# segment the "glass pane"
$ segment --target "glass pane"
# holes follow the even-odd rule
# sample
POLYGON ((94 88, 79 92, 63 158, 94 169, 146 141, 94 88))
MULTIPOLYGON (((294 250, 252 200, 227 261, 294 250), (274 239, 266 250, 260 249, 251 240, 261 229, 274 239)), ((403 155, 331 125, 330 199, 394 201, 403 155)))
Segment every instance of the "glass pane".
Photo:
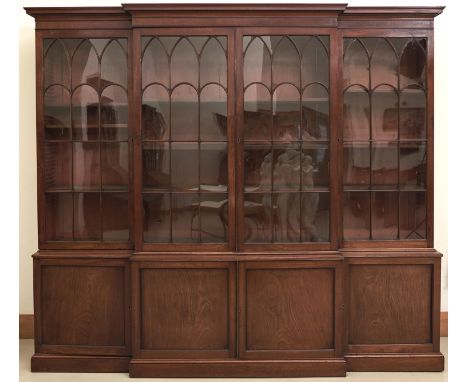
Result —
POLYGON ((273 86, 286 82, 291 83, 299 87, 301 86, 300 79, 300 74, 301 70, 300 65, 300 58, 298 50, 290 38, 285 36, 271 36, 270 38, 274 46, 272 61, 272 68, 273 86))
POLYGON ((171 99, 171 138, 176 141, 193 140, 197 140, 199 131, 198 118, 199 105, 197 92, 192 86, 186 85, 180 85, 172 92, 171 99))
POLYGON ((128 143, 101 143, 101 158, 102 180, 102 185, 103 189, 128 189, 128 143))
MULTIPOLYGON (((318 82, 328 86, 329 78, 329 64, 328 55, 324 45, 318 37, 312 36, 314 37, 308 37, 308 42, 302 49, 302 56, 301 69, 302 73, 301 78, 303 87, 314 82, 318 82)), ((294 40, 297 36, 291 38, 294 40)))
POLYGON ((212 243, 225 242, 227 241, 228 219, 228 194, 201 194, 200 210, 201 218, 201 241, 204 243, 212 243))
POLYGON ((128 212, 129 207, 128 194, 126 193, 102 193, 102 218, 103 240, 110 242, 127 242, 129 239, 128 212))
POLYGON ((74 89, 81 84, 87 84, 97 90, 98 88, 100 75, 99 72, 99 63, 96 48, 85 38, 79 45, 75 51, 72 61, 72 85, 74 89))
POLYGON ((73 202, 71 193, 46 193, 45 198, 45 241, 58 241, 73 240, 73 235, 72 231, 73 223, 73 202))
POLYGON ((345 240, 368 240, 370 237, 370 196, 369 192, 366 191, 362 192, 344 192, 344 202, 343 211, 344 215, 343 224, 343 232, 345 240))
POLYGON ((270 140, 272 136, 272 124, 273 120, 272 113, 271 96, 268 89, 262 85, 252 85, 244 92, 244 138, 246 141, 263 140, 270 140))
POLYGON ((223 88, 215 84, 204 87, 200 95, 200 128, 201 140, 226 141, 227 137, 227 95, 223 88))
POLYGON ((73 215, 74 219, 74 240, 101 240, 101 223, 100 194, 101 193, 94 192, 90 193, 74 193, 74 211, 73 215))
POLYGON ((101 94, 101 139, 106 140, 128 140, 128 115, 127 92, 121 87, 112 85, 107 87, 101 94))
POLYGON ((327 144, 313 144, 309 143, 303 145, 302 152, 302 190, 310 190, 318 188, 328 188, 329 184, 329 150, 327 144))
POLYGON ((142 158, 143 172, 143 187, 146 189, 153 189, 168 190, 170 187, 170 160, 169 143, 148 142, 143 144, 142 158))
POLYGON ((176 45, 172 53, 170 64, 171 86, 173 87, 178 84, 185 82, 197 87, 199 82, 198 70, 199 68, 197 55, 193 45, 189 42, 190 38, 181 38, 176 45))
POLYGON ((398 192, 372 192, 372 238, 375 240, 394 240, 398 238, 398 192))
POLYGON ((159 83, 169 87, 169 66, 168 53, 158 38, 152 38, 148 45, 142 45, 143 50, 144 48, 142 63, 142 87, 146 87, 149 83, 159 83))
POLYGON ((426 239, 426 192, 400 192, 400 239, 426 239))
POLYGON ((372 53, 371 64, 371 86, 374 88, 379 85, 384 84, 392 85, 396 88, 398 85, 398 76, 397 72, 398 66, 398 62, 397 57, 393 48, 386 39, 380 37, 372 53))
MULTIPOLYGON (((343 87, 347 87, 355 84, 359 84, 369 89, 369 60, 367 52, 359 39, 356 39, 351 41, 344 52, 343 79, 344 81, 343 87)), ((350 40, 349 38, 344 40, 350 40)))
POLYGON ((251 145, 253 146, 245 146, 244 151, 244 187, 246 192, 263 191, 271 190, 272 172, 272 150, 270 146, 251 145))
POLYGON ((275 242, 300 242, 300 234, 301 226, 300 228, 301 198, 301 193, 282 192, 284 193, 273 194, 272 206, 273 212, 274 235, 273 240, 275 242))
POLYGON ((100 188, 100 179, 101 175, 100 166, 100 160, 99 143, 87 143, 75 142, 73 145, 73 184, 75 190, 86 190, 91 189, 95 190, 100 188))
POLYGON ((425 188, 426 184, 426 145, 423 143, 413 142, 415 143, 407 142, 402 142, 400 145, 400 188, 425 188))
POLYGON ((268 88, 271 86, 271 53, 266 40, 262 37, 255 37, 254 39, 247 41, 244 40, 244 49, 245 49, 243 66, 244 68, 244 87, 246 87, 250 84, 255 82, 262 83, 268 88))
POLYGON ((271 207, 271 194, 258 193, 256 194, 244 194, 244 241, 248 243, 266 243, 271 242, 271 218, 272 214, 271 207))
POLYGON ((368 143, 355 143, 353 144, 345 144, 343 150, 343 183, 347 188, 368 187, 370 183, 370 147, 368 143))
POLYGON ((301 208, 301 238, 302 242, 318 242, 329 241, 330 213, 330 198, 329 193, 325 192, 315 193, 306 192, 302 193, 301 208))
POLYGON ((104 38, 97 38, 93 39, 89 39, 89 41, 93 46, 96 51, 98 56, 102 56, 104 50, 108 45, 110 43, 110 39, 104 38))
POLYGON ((169 139, 169 122, 170 110, 169 93, 165 88, 159 85, 152 85, 144 90, 142 101, 142 129, 143 139, 165 140, 169 139))
POLYGON ((327 89, 322 86, 317 84, 313 84, 308 86, 303 92, 302 99, 302 140, 306 141, 309 140, 315 141, 316 140, 327 140, 329 135, 329 102, 327 89))
POLYGON ((198 217, 199 209, 199 194, 172 194, 172 236, 173 242, 180 243, 199 242, 199 221, 198 217))
POLYGON ((198 144, 194 143, 173 143, 171 147, 171 172, 172 188, 175 190, 187 190, 194 191, 198 190, 199 180, 199 159, 198 144))
POLYGON ((83 86, 79 86, 74 92, 72 98, 72 115, 73 137, 77 140, 97 140, 99 137, 99 98, 97 92, 89 86, 85 85, 83 86))
POLYGON ((227 85, 227 65, 226 54, 221 44, 217 39, 226 40, 226 37, 220 37, 216 38, 212 37, 206 42, 201 53, 200 62, 200 87, 211 82, 220 84, 226 87, 227 85))
POLYGON ((374 143, 372 146, 372 185, 374 186, 397 187, 398 183, 398 153, 397 144, 391 143, 387 144, 381 143, 374 143))
POLYGON ((44 143, 44 172, 45 170, 44 178, 46 189, 71 189, 71 166, 72 162, 71 157, 71 143, 44 143))
POLYGON ((357 86, 353 86, 346 91, 344 95, 343 126, 344 139, 349 141, 352 140, 365 140, 369 139, 370 127, 369 123, 370 119, 370 114, 369 95, 364 89, 357 86))
POLYGON ((273 139, 280 141, 297 141, 300 136, 301 113, 300 110, 300 96, 298 91, 293 85, 286 84, 278 87, 273 94, 273 139))
POLYGON ((300 186, 301 156, 299 144, 291 145, 285 146, 278 146, 273 149, 273 159, 274 165, 273 174, 273 190, 285 190, 289 191, 294 190, 300 191, 300 186))
POLYGON ((61 86, 52 86, 44 93, 44 119, 45 139, 54 140, 65 140, 70 139, 70 128, 71 124, 70 107, 70 95, 67 89, 61 86))
POLYGON ((374 140, 396 140, 398 137, 398 97, 395 89, 387 86, 379 86, 372 94, 372 136, 374 140))
POLYGON ((171 219, 170 206, 170 194, 143 194, 143 238, 144 242, 170 242, 170 223, 171 219))
POLYGON ((127 57, 125 49, 121 44, 126 44, 126 40, 122 41, 113 40, 106 47, 102 54, 101 63, 101 90, 111 84, 118 84, 124 87, 127 87, 127 57))
MULTIPOLYGON (((70 89, 70 69, 69 56, 62 41, 57 39, 51 42, 44 50, 45 57, 44 58, 44 89, 53 84, 60 84, 70 89)), ((48 42, 44 39, 44 45, 48 42)))
POLYGON ((421 86, 425 86, 426 58, 426 39, 416 39, 411 41, 405 46, 400 59, 400 87, 403 88, 411 84, 416 84, 421 86))
POLYGON ((205 191, 226 192, 228 183, 228 166, 227 145, 224 143, 201 143, 200 150, 200 190, 205 191))
POLYGON ((400 138, 405 139, 426 139, 426 97, 424 92, 420 89, 413 88, 411 89, 407 89, 402 92, 400 96, 400 138))

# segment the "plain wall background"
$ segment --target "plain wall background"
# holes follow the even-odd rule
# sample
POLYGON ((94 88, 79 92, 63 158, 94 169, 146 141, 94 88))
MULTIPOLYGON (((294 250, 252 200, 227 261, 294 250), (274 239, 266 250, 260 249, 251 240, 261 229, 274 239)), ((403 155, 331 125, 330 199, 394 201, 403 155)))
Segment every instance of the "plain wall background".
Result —
MULTIPOLYGON (((35 58, 34 19, 26 14, 21 7, 32 6, 119 6, 121 2, 130 3, 158 2, 141 0, 133 1, 98 0, 62 1, 28 0, 19 2, 18 16, 19 26, 19 192, 19 314, 33 314, 33 289, 32 254, 37 251, 37 206, 35 120, 35 58)), ((349 1, 349 6, 415 6, 448 5, 444 13, 435 19, 435 182, 434 247, 445 255, 442 261, 442 311, 448 311, 448 142, 448 74, 449 36, 451 36, 450 20, 457 10, 454 3, 449 4, 446 0, 433 1, 399 0, 384 2, 376 0, 370 1, 349 1)), ((341 0, 332 1, 320 0, 319 3, 335 3, 346 2, 341 0)), ((204 2, 184 0, 184 2, 204 2)), ((455 24, 451 32, 455 32, 455 24)), ((459 63, 459 70, 463 69, 459 63)))

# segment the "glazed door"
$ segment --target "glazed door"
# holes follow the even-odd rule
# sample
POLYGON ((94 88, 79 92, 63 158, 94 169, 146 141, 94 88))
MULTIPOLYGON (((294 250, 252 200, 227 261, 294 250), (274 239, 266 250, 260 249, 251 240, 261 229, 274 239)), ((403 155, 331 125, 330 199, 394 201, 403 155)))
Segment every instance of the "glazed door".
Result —
POLYGON ((139 92, 139 137, 138 141, 140 153, 137 186, 141 190, 136 206, 139 225, 139 247, 152 250, 193 250, 202 249, 224 250, 234 247, 234 151, 233 128, 234 98, 233 41, 230 30, 218 29, 149 29, 135 31, 134 38, 140 46, 140 74, 134 83, 139 92))
POLYGON ((239 139, 242 143, 238 154, 239 242, 242 249, 279 249, 283 243, 290 249, 329 249, 335 233, 331 231, 332 204, 330 196, 334 181, 330 175, 331 141, 333 120, 330 116, 330 93, 334 79, 330 76, 331 32, 306 29, 256 29, 242 29, 237 32, 237 57, 238 61, 237 84, 239 90, 237 108, 239 139))
POLYGON ((65 32, 58 37, 56 33, 50 36, 46 32, 38 33, 38 53, 42 68, 38 73, 38 81, 41 85, 38 94, 38 169, 40 248, 129 248, 131 239, 129 220, 130 213, 129 166, 129 82, 128 67, 129 43, 126 32, 110 32, 77 33, 65 32))

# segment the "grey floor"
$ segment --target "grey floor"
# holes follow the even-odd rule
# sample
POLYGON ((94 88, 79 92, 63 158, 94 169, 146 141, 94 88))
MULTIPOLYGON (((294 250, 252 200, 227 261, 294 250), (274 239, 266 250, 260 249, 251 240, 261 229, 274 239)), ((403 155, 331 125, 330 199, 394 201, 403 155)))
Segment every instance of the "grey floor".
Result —
MULTIPOLYGON (((128 374, 99 374, 45 373, 30 373, 30 358, 33 353, 33 340, 20 340, 19 361, 19 374, 21 382, 80 382, 85 381, 89 382, 96 381, 102 382, 129 381, 128 374)), ((372 373, 350 372, 346 378, 302 378, 297 380, 303 381, 318 382, 354 382, 358 381, 363 382, 445 382, 448 380, 447 363, 448 353, 447 338, 441 338, 441 350, 445 357, 446 364, 444 373, 424 373, 420 372, 416 373, 372 373)), ((213 382, 217 379, 183 379, 188 382, 198 382, 200 381, 213 382)), ((265 382, 270 380, 279 382, 290 380, 288 379, 261 379, 265 382)), ((183 380, 181 379, 157 379, 161 381, 175 382, 183 380)), ((249 382, 249 379, 230 379, 229 381, 249 382)), ((154 379, 135 379, 135 381, 154 381, 154 379)))

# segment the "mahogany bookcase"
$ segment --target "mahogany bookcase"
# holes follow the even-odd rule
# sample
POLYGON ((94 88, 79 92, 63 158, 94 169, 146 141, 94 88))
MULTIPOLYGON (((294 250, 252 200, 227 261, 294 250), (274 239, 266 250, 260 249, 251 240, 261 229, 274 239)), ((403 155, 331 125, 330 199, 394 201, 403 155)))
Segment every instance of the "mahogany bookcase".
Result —
POLYGON ((347 371, 441 371, 445 362, 439 350, 440 254, 433 248, 434 88, 433 18, 442 12, 442 7, 349 7, 345 4, 206 5, 124 4, 120 7, 64 8, 25 8, 36 20, 36 108, 38 175, 39 251, 34 256, 35 353, 30 364, 33 371, 78 372, 129 372, 131 377, 262 377, 345 376, 347 371))

